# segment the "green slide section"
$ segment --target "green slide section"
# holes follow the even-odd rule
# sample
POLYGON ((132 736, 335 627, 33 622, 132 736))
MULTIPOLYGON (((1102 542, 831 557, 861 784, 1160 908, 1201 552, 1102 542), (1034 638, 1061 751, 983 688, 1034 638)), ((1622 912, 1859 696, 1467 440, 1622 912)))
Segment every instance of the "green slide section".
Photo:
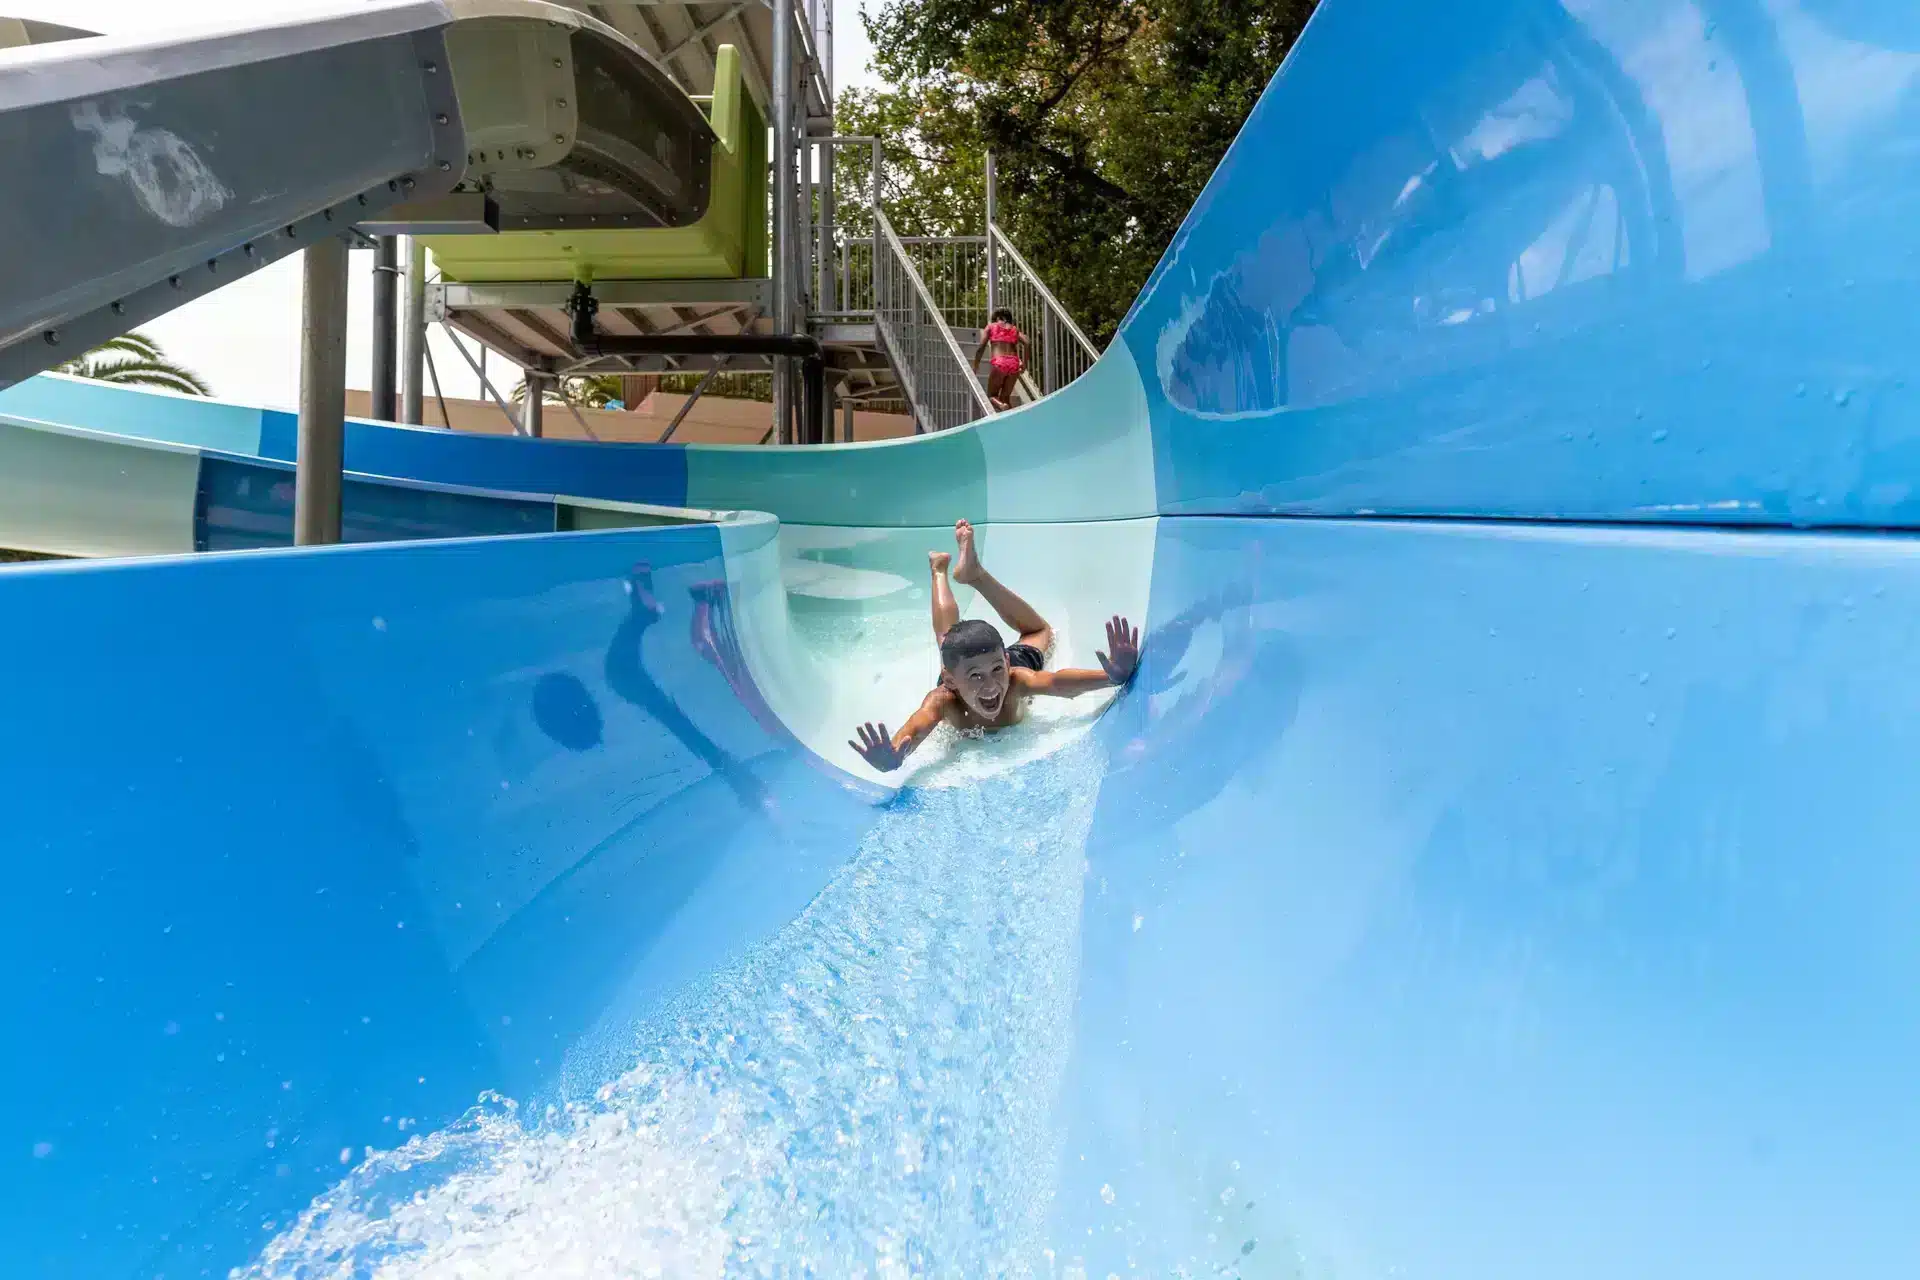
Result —
POLYGON ((706 213, 692 225, 674 228, 579 228, 425 237, 445 280, 462 283, 498 283, 567 280, 622 280, 761 277, 767 273, 767 120, 746 90, 738 49, 724 44, 717 52, 714 94, 704 105, 716 136, 710 198, 706 213))

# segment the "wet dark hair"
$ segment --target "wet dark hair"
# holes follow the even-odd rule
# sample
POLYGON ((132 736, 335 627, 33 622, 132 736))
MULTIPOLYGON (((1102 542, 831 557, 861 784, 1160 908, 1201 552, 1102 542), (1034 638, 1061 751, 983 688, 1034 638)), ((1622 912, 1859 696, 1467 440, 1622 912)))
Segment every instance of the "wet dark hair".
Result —
POLYGON ((991 321, 998 322, 1003 321, 1009 323, 1013 323, 1015 318, 1010 309, 1002 307, 995 310, 990 317, 991 321))
POLYGON ((958 621, 940 641, 940 655, 943 668, 951 670, 968 659, 989 654, 1005 654, 1005 644, 999 632, 991 623, 976 619, 958 621))

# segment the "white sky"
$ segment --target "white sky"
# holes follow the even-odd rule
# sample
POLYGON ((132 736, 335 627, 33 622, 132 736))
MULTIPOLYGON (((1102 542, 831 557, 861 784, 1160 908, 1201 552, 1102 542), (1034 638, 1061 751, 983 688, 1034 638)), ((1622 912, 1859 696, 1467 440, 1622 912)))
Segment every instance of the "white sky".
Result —
MULTIPOLYGON (((142 326, 176 360, 202 375, 219 398, 289 409, 297 407, 299 375, 298 343, 301 281, 300 257, 293 255, 142 326)), ((309 11, 326 0, 179 0, 155 5, 152 0, 0 0, 0 11, 11 17, 51 21, 114 35, 276 12, 309 11)), ((369 387, 371 358, 371 252, 350 254, 351 313, 348 346, 348 386, 363 389, 369 387)), ((842 86, 872 85, 871 48, 859 18, 861 0, 834 0, 835 84, 842 86)), ((437 325, 429 328, 429 344, 445 396, 484 399, 477 379, 437 325)), ((503 358, 488 357, 488 378, 504 396, 518 378, 518 372, 503 358)))

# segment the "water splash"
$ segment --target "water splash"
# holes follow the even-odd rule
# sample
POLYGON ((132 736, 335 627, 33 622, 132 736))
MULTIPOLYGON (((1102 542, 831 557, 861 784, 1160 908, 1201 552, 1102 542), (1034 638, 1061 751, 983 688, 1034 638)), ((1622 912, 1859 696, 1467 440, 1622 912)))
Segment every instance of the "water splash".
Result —
POLYGON ((745 960, 642 1025, 628 1069, 587 1096, 535 1117, 492 1097, 455 1125, 372 1156, 308 1209, 237 1276, 391 1280, 419 1277, 863 1276, 1023 1274, 1042 1263, 1041 1242, 1058 1157, 1054 1105, 1069 1051, 1086 838, 1101 769, 1097 744, 1083 735, 1050 756, 974 786, 909 792, 884 814, 846 867, 799 918, 745 960))

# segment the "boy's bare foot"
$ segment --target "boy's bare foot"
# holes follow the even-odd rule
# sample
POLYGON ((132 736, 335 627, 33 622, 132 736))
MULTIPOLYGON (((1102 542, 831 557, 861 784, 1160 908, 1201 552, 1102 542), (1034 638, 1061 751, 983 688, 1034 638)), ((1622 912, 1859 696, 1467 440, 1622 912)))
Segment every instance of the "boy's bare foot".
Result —
POLYGON ((955 581, 964 584, 972 583, 982 575, 982 569, 975 550, 973 529, 969 521, 962 519, 955 524, 955 535, 957 556, 952 568, 952 576, 955 581))
POLYGON ((946 552, 929 552, 930 571, 937 577, 947 572, 953 555, 946 552))

